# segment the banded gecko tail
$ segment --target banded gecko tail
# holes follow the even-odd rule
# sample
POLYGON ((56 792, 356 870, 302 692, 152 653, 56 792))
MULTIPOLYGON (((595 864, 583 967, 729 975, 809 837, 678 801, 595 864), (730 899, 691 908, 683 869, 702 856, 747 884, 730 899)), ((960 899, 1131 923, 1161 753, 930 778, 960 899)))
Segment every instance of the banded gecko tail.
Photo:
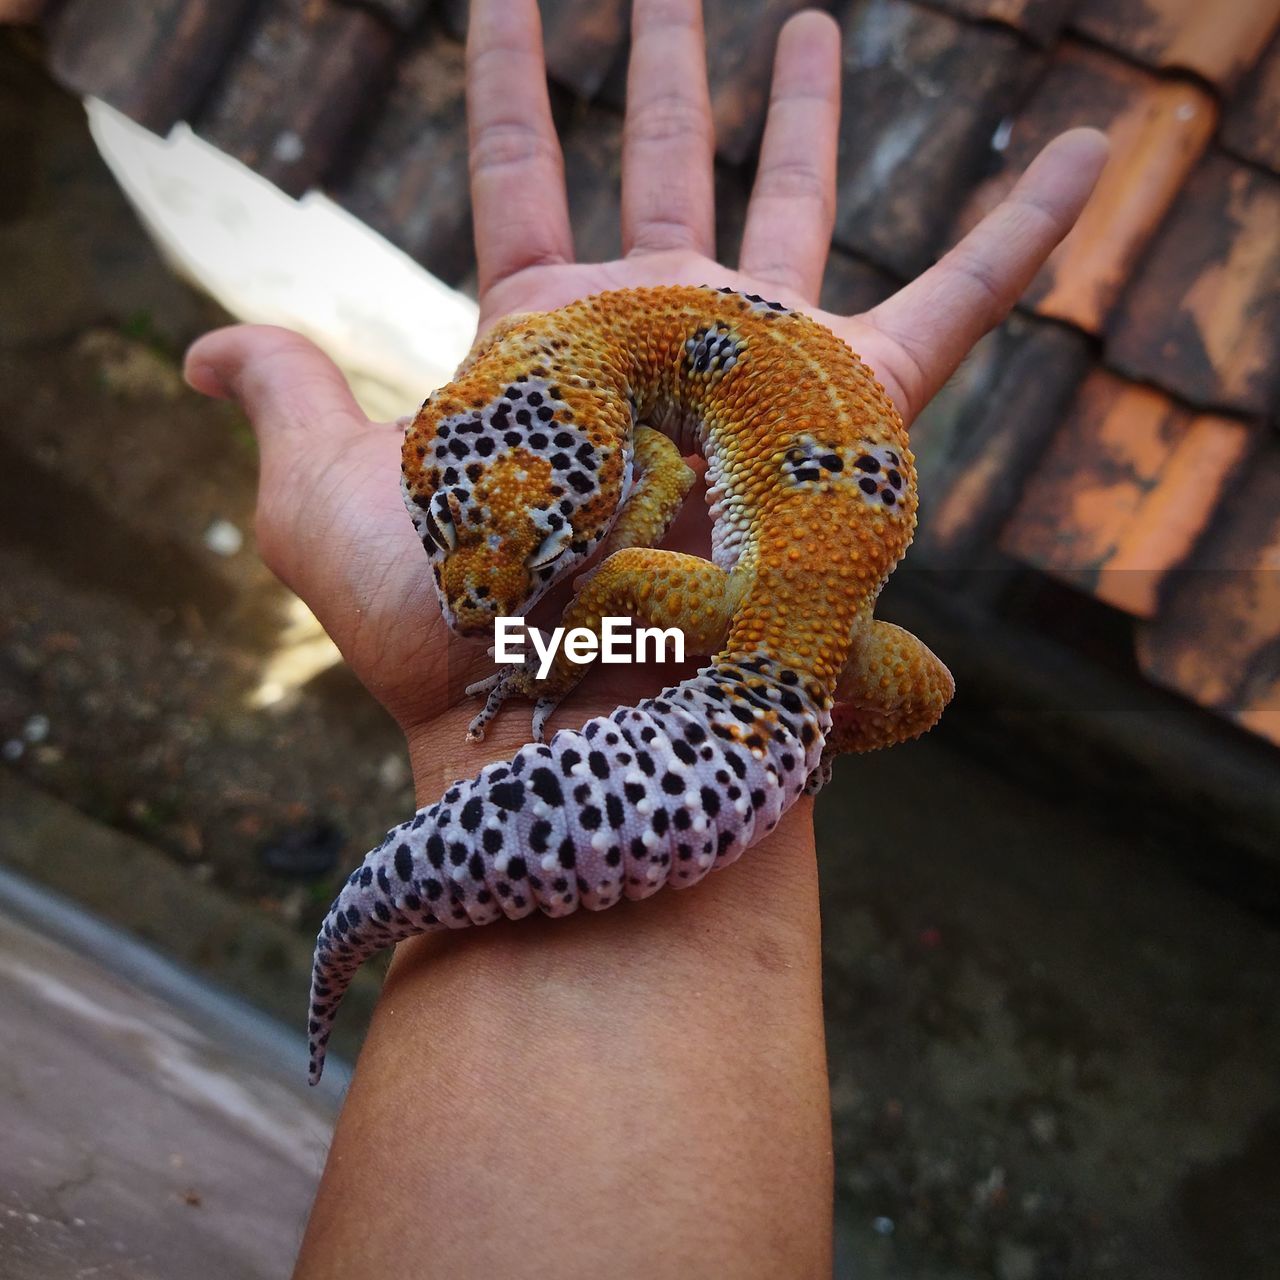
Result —
POLYGON ((372 954, 414 934, 520 918, 538 909, 550 917, 608 908, 623 898, 644 899, 666 884, 688 888, 765 836, 800 795, 819 760, 830 721, 830 689, 763 654, 720 659, 691 678, 637 705, 591 720, 577 731, 561 730, 546 744, 528 744, 509 761, 488 765, 473 779, 457 782, 437 801, 391 832, 350 877, 322 924, 315 951, 309 1021, 310 1080, 318 1082, 336 1010, 357 968, 372 954))

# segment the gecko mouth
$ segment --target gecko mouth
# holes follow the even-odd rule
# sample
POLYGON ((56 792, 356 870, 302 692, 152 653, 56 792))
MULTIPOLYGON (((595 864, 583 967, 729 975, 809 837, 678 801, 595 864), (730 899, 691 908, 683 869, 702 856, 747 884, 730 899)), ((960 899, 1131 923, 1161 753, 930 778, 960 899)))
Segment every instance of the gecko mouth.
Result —
POLYGON ((472 600, 460 601, 457 606, 450 610, 452 617, 450 621, 451 628, 459 635, 471 639, 492 641, 495 619, 498 613, 496 607, 491 606, 487 607, 472 600))

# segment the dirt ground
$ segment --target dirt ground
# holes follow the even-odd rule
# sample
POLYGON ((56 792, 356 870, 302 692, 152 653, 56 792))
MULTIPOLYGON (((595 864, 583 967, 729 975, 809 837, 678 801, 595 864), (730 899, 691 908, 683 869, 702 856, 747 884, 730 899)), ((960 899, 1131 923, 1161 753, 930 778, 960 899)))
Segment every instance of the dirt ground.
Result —
MULTIPOLYGON (((1275 919, 1213 892, 1118 820, 1110 801, 1072 787, 1038 790, 1016 782, 997 758, 976 756, 945 726, 923 743, 843 764, 820 806, 841 1275, 939 1280, 1056 1280, 1077 1277, 1177 1280, 1266 1276, 1280 1249, 1280 946, 1275 919)), ((94 818, 144 839, 201 882, 306 934, 345 870, 413 800, 406 758, 393 724, 340 665, 264 700, 280 657, 318 644, 253 552, 253 437, 233 412, 187 393, 176 374, 183 345, 222 317, 160 263, 91 147, 79 107, 49 87, 31 62, 4 46, 0 51, 0 139, 14 175, 0 202, 0 579, 0 765, 94 818)), ((1214 832, 1187 833, 1215 860, 1214 832)))

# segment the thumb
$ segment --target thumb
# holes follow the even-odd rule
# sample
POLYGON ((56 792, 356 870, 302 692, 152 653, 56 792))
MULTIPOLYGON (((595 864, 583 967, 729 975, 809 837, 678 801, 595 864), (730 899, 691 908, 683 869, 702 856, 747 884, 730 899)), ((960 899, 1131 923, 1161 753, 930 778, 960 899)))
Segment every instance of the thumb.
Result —
MULTIPOLYGON (((187 381, 199 393, 236 403, 249 420, 258 442, 260 459, 256 528, 259 553, 268 566, 318 613, 323 610, 333 566, 344 561, 347 550, 333 509, 317 505, 316 486, 334 458, 345 454, 347 444, 367 431, 369 422, 356 403, 340 370, 317 346, 299 334, 279 327, 240 325, 213 331, 196 341, 188 351, 183 371, 187 381)), ((329 486, 325 501, 335 500, 339 491, 329 486)))
POLYGON ((265 459, 303 432, 316 444, 319 438, 345 435, 368 424, 339 368, 316 345, 299 334, 276 326, 238 325, 213 331, 197 340, 187 352, 183 376, 196 391, 214 398, 233 400, 243 409, 255 432, 265 459))

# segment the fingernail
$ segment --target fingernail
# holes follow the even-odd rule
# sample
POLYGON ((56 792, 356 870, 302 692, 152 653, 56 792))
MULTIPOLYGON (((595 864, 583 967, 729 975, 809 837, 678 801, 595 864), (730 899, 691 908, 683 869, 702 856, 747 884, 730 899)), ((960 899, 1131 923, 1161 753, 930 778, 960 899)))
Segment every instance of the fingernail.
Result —
POLYGON ((212 365, 202 362, 189 364, 184 368, 184 376, 188 384, 195 390, 204 395, 220 399, 231 398, 231 393, 220 372, 212 365))

